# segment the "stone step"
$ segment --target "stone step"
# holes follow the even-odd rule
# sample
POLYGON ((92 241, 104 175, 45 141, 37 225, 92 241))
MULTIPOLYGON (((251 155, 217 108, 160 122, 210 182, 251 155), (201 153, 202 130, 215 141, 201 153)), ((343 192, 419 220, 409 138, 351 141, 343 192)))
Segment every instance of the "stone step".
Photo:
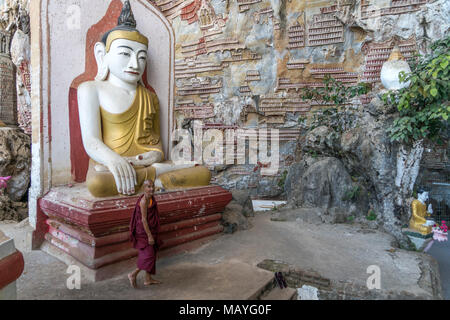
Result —
POLYGON ((229 260, 218 263, 212 264, 206 262, 186 263, 180 261, 174 264, 165 266, 165 261, 161 260, 158 271, 158 279, 167 284, 170 283, 170 286, 160 287, 154 289, 158 295, 158 299, 184 300, 258 300, 259 297, 273 281, 273 273, 258 268, 249 264, 236 260, 229 260))
POLYGON ((16 250, 13 239, 11 239, 5 235, 0 231, 0 259, 2 259, 14 253, 16 250))
POLYGON ((260 282, 256 290, 253 295, 249 296, 247 300, 261 300, 262 297, 268 292, 273 289, 274 285, 274 280, 273 276, 271 277, 270 278, 270 273, 267 273, 267 278, 260 282))
POLYGON ((280 289, 279 287, 275 287, 270 291, 260 298, 260 300, 294 300, 295 296, 296 296, 297 292, 296 290, 292 288, 287 287, 289 288, 280 289))

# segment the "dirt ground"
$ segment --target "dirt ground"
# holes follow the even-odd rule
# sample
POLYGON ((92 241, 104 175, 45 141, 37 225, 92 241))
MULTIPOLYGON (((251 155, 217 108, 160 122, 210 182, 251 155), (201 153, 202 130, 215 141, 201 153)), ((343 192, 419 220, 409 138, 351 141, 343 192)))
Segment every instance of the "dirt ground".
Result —
POLYGON ((41 251, 30 251, 26 249, 24 231, 28 227, 11 223, 0 223, 0 229, 9 236, 15 238, 16 246, 24 252, 25 264, 25 271, 17 283, 18 299, 195 299, 243 299, 267 280, 267 272, 255 266, 266 259, 279 260, 303 269, 317 272, 323 277, 338 281, 345 281, 365 286, 369 275, 367 271, 369 266, 378 265, 381 271, 381 289, 407 293, 430 299, 436 291, 436 285, 426 274, 434 272, 439 275, 435 261, 427 254, 396 249, 392 248, 393 237, 377 230, 369 230, 357 225, 317 225, 300 222, 279 222, 271 221, 271 212, 257 214, 251 221, 252 229, 223 235, 217 239, 193 251, 161 259, 157 262, 157 273, 156 278, 163 281, 162 285, 135 290, 130 287, 126 274, 117 278, 95 283, 83 280, 80 290, 67 290, 66 281, 70 275, 66 273, 67 265, 41 251))

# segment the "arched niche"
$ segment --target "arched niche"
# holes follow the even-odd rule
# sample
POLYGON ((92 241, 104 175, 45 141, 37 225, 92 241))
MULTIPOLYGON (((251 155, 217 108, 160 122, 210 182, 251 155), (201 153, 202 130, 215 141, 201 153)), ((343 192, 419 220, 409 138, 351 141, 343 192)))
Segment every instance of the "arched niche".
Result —
MULTIPOLYGON (((82 143, 78 116, 77 89, 82 82, 94 79, 97 71, 93 47, 105 32, 116 26, 123 5, 121 0, 67 0, 63 1, 53 0, 40 0, 41 26, 40 34, 41 44, 40 82, 41 128, 44 132, 41 135, 44 159, 48 153, 49 164, 43 171, 49 170, 45 175, 49 182, 49 187, 73 182, 84 182, 88 166, 88 158, 82 143)), ((137 24, 137 28, 149 38, 149 58, 144 83, 158 95, 161 112, 161 135, 166 156, 170 154, 170 134, 173 128, 174 78, 174 54, 175 37, 170 23, 149 0, 130 0, 137 24)))

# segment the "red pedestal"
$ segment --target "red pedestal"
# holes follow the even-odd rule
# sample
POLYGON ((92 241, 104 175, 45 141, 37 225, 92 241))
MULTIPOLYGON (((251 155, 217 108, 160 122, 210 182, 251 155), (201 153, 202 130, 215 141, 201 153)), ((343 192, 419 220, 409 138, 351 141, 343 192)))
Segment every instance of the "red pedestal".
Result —
POLYGON ((17 280, 21 275, 24 269, 24 261, 22 253, 17 250, 11 254, 0 260, 0 290, 17 280))
MULTIPOLYGON (((68 254, 90 269, 96 269, 134 257, 138 253, 132 247, 129 237, 128 227, 138 196, 128 197, 119 197, 103 199, 94 198, 88 194, 86 188, 82 185, 71 188, 55 188, 39 201, 41 210, 48 216, 47 222, 48 228, 45 238, 49 243, 68 254)), ((162 250, 170 248, 222 232, 223 228, 220 223, 221 213, 232 198, 231 193, 218 186, 210 186, 194 189, 156 194, 161 223, 161 237, 164 242, 162 250)))

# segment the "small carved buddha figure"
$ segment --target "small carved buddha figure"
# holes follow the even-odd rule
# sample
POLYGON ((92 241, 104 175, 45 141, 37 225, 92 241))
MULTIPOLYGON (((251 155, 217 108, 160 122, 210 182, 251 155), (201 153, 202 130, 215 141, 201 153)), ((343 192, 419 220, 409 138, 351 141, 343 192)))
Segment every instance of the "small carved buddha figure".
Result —
POLYGON ((431 234, 433 222, 427 222, 426 218, 432 214, 433 212, 431 204, 430 203, 428 207, 428 211, 425 203, 428 199, 428 192, 422 189, 418 190, 418 198, 412 202, 412 214, 409 225, 410 229, 412 229, 424 235, 431 234))
POLYGON ((95 80, 82 83, 78 89, 78 104, 83 144, 87 153, 91 159, 86 182, 90 193, 97 197, 113 196, 118 194, 131 195, 138 192, 145 180, 155 181, 155 186, 166 190, 209 185, 211 172, 206 167, 189 165, 177 165, 164 161, 164 157, 160 133, 159 104, 157 96, 144 87, 142 77, 146 68, 149 40, 136 29, 136 24, 129 1, 125 1, 118 25, 104 35, 101 42, 96 43, 94 50, 99 72, 95 80))

